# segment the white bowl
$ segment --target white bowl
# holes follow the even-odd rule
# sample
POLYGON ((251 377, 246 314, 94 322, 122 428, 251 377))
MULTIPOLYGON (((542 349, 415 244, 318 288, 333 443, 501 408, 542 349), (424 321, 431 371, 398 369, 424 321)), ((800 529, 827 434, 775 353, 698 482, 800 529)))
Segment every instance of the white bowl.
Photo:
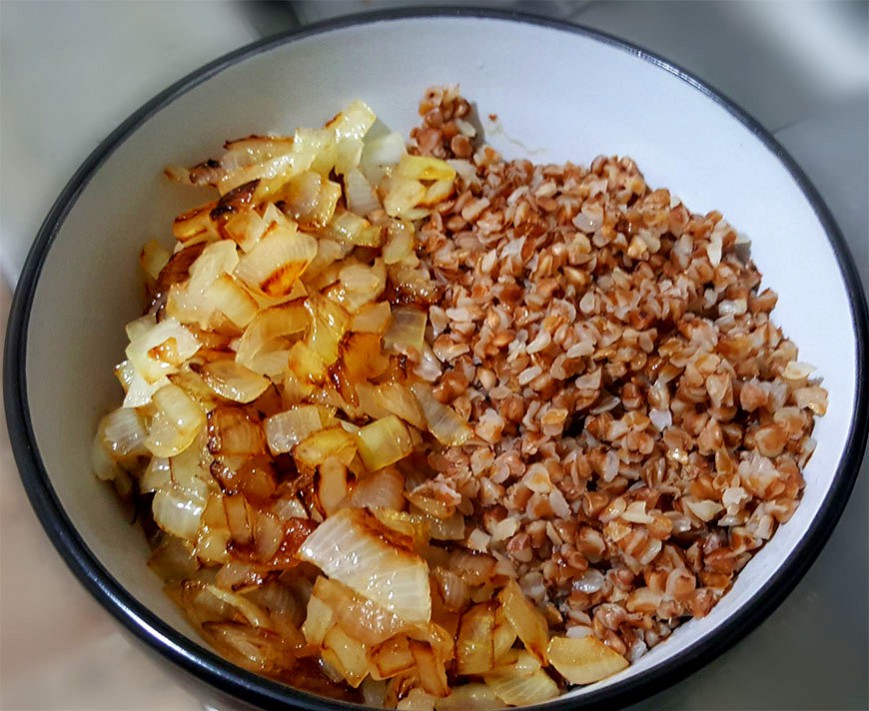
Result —
POLYGON ((109 611, 149 647, 219 692, 259 705, 322 708, 326 702, 242 671, 206 649, 161 590, 161 583, 144 564, 147 548, 141 531, 124 520, 112 495, 92 480, 88 449, 98 417, 117 403, 119 392, 111 372, 124 347, 123 325, 141 312, 143 297, 137 269, 139 247, 148 237, 167 233, 172 217, 198 198, 161 178, 166 163, 192 163, 217 152, 225 138, 321 124, 354 97, 364 98, 388 126, 405 133, 417 122, 416 102, 427 85, 458 82, 483 115, 497 114, 501 130, 483 120, 489 142, 508 156, 526 155, 535 161, 589 163, 598 153, 631 155, 653 186, 667 186, 696 213, 716 209, 752 240, 752 257, 780 298, 773 318, 800 347, 800 359, 815 364, 829 392, 829 411, 816 425, 817 449, 805 471, 806 491, 796 514, 749 563, 728 593, 706 618, 685 623, 665 642, 620 674, 545 705, 548 709, 602 702, 617 704, 660 690, 722 652, 774 609, 802 576, 831 532, 856 478, 869 424, 867 307, 844 242, 826 207, 798 167, 759 125, 724 98, 680 69, 623 42, 582 29, 523 17, 451 11, 442 15, 390 14, 344 20, 254 44, 202 68, 153 99, 119 127, 79 169, 47 217, 25 266, 12 309, 5 358, 6 407, 12 442, 25 486, 43 525, 73 571, 109 611))

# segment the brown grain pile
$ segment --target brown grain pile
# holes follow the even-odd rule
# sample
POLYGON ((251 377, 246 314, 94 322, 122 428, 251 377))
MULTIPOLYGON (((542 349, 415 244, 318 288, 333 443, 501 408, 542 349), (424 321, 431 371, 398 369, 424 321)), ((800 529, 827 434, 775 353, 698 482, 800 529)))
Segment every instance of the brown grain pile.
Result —
POLYGON ((419 256, 443 288, 439 301, 429 309, 430 328, 427 339, 444 368, 419 366, 416 372, 434 383, 436 396, 470 422, 478 439, 428 456, 437 477, 420 487, 468 512, 467 547, 496 556, 500 571, 514 571, 525 593, 543 607, 552 627, 577 637, 592 633, 633 661, 670 634, 683 618, 704 616, 724 594, 755 551, 795 512, 804 484, 801 469, 813 452, 813 418, 826 410, 826 392, 810 379, 812 368, 797 362, 797 348, 770 319, 777 294, 760 286, 761 274, 747 257, 746 243, 719 213, 693 214, 666 189, 651 190, 631 158, 598 157, 589 168, 505 160, 490 147, 477 147, 468 104, 452 87, 430 89, 420 106, 423 124, 412 132, 418 154, 460 160, 456 195, 441 204, 421 228, 419 256))

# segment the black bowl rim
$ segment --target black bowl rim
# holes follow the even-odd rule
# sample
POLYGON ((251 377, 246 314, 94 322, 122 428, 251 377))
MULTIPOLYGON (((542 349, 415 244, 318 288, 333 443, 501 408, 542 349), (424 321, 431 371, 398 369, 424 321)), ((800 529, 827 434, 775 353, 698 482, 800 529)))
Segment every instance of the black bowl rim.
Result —
POLYGON ((766 584, 713 635, 702 638, 670 659, 627 680, 587 693, 579 698, 565 698, 529 708, 550 711, 571 708, 625 705, 660 691, 691 674, 731 647, 777 608, 806 573, 828 539, 845 506, 858 474, 869 432, 869 325, 866 302, 849 249, 830 211, 803 171, 771 134, 737 104, 678 65, 640 47, 597 30, 516 12, 473 8, 420 8, 384 11, 344 17, 285 32, 245 46, 199 68, 151 99, 124 121, 91 154, 77 170, 52 207, 38 233, 22 271, 10 313, 4 356, 5 411, 15 459, 29 500, 56 549, 82 584, 119 622, 148 647, 203 682, 243 702, 266 708, 294 708, 314 711, 332 708, 360 709, 358 705, 322 699, 243 670, 183 636, 140 604, 109 574, 79 536, 54 491, 38 451, 29 413, 26 380, 27 329, 38 279, 50 247, 77 198, 104 160, 147 119, 178 97, 237 62, 290 42, 323 33, 373 23, 414 18, 457 18, 508 21, 568 32, 621 49, 683 80, 722 107, 760 139, 785 166, 816 213, 831 244, 847 290, 857 349, 857 382, 855 386, 855 412, 842 459, 818 515, 786 561, 766 584))

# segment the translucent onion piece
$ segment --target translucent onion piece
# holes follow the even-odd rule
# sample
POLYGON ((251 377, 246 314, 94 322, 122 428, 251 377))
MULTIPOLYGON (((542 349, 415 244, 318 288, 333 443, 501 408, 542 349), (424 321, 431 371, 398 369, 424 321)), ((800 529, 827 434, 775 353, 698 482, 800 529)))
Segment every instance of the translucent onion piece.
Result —
POLYGON ((396 470, 391 468, 384 468, 365 477, 357 482, 351 497, 352 506, 371 509, 384 508, 399 511, 405 506, 404 489, 405 483, 404 476, 396 470))
POLYGON ((395 382, 390 382, 378 385, 378 394, 384 408, 418 429, 426 429, 427 422, 423 411, 418 401, 411 391, 405 386, 395 382))
POLYGON ((439 699, 435 703, 435 711, 495 711, 503 708, 504 702, 495 693, 493 689, 485 684, 475 683, 471 683, 453 687, 449 696, 439 699))
POLYGON ((259 422, 252 420, 244 409, 234 406, 219 405, 207 413, 207 444, 208 450, 212 455, 229 456, 241 455, 253 456, 265 453, 265 438, 259 422))
POLYGON ((473 434, 469 425, 461 419, 457 413, 451 408, 442 404, 435 398, 430 386, 426 383, 420 382, 411 383, 410 388, 423 410, 429 430, 439 442, 445 445, 459 446, 465 443, 473 434))
MULTIPOLYGON (((357 169, 361 159, 364 146, 362 139, 346 137, 337 142, 334 170, 337 175, 346 177, 349 173, 357 169)), ((349 200, 349 189, 345 192, 349 200)))
POLYGON ((557 685, 542 668, 537 670, 527 675, 515 675, 511 673, 495 673, 486 677, 486 683, 499 698, 505 703, 517 706, 522 706, 540 703, 559 696, 560 692, 557 685))
POLYGON ((165 535, 158 546, 153 551, 148 561, 148 566, 163 580, 169 582, 176 582, 193 576, 199 568, 199 564, 190 549, 187 543, 172 535, 165 535))
POLYGON ((287 186, 284 193, 286 208, 304 229, 314 230, 324 227, 333 217, 341 192, 341 186, 324 178, 318 172, 308 171, 294 177, 287 186))
POLYGON ((320 513, 324 516, 330 516, 345 503, 351 487, 348 472, 347 465, 336 457, 329 457, 319 467, 315 476, 315 490, 314 503, 320 513))
POLYGON ((429 694, 436 697, 445 697, 449 695, 449 688, 443 663, 439 662, 431 645, 426 642, 411 639, 408 644, 414 660, 422 688, 429 694))
POLYGON ((160 272, 169 260, 172 253, 155 240, 149 240, 143 247, 140 254, 140 263, 145 274, 152 279, 156 280, 160 272))
POLYGON ((422 350, 424 341, 427 318, 426 312, 418 309, 403 307, 392 309, 392 321, 384 337, 384 347, 393 352, 410 356, 418 355, 422 350))
POLYGON ((368 180, 373 184, 378 183, 383 176, 383 167, 397 165, 406 153, 405 142, 403 136, 395 131, 365 142, 360 165, 368 180))
POLYGON ((253 210, 247 210, 231 217, 222 226, 225 233, 245 252, 250 252, 260 240, 268 227, 269 223, 253 210))
POLYGON ((215 280, 206 290, 202 298, 214 309, 218 311, 228 318, 237 328, 243 328, 249 324, 257 314, 258 306, 256 300, 229 275, 224 274, 215 280))
POLYGON ((517 635, 528 651, 542 664, 546 665, 546 651, 549 640, 549 628, 545 617, 538 607, 524 595, 516 581, 510 580, 499 595, 504 615, 516 631, 517 635))
POLYGON ((269 379, 252 371, 236 361, 227 359, 210 361, 200 368, 199 374, 211 389, 225 399, 240 403, 249 403, 257 399, 268 388, 271 383, 269 379))
POLYGON ((103 441, 103 439, 98 432, 93 439, 91 450, 91 465, 96 476, 103 481, 114 481, 118 476, 120 472, 120 468, 115 459, 110 455, 103 441))
POLYGON ((376 471, 399 461, 410 454, 413 448, 413 444, 406 426, 396 416, 392 415, 373 422, 361 428, 357 436, 357 443, 360 456, 367 469, 371 471, 376 471))
POLYGON ((239 259, 235 243, 228 240, 221 240, 208 245, 192 264, 189 270, 190 275, 187 287, 191 293, 202 294, 219 277, 224 274, 232 274, 239 262, 239 259))
POLYGON ((259 354, 277 338, 299 334, 305 331, 310 323, 310 317, 303 304, 298 301, 293 301, 287 304, 273 307, 260 312, 248 326, 237 345, 236 354, 236 361, 243 365, 250 368, 259 354))
POLYGON ((318 407, 314 405, 305 405, 278 414, 268 418, 264 424, 267 442, 271 453, 276 454, 292 451, 294 447, 316 431, 323 428, 318 407))
POLYGON ((158 324, 136 331, 135 338, 126 348, 127 359, 134 366, 136 373, 149 383, 153 383, 163 377, 178 371, 179 366, 197 352, 200 345, 191 332, 174 319, 166 318, 158 324))
POLYGON ((350 326, 350 331, 382 334, 385 332, 391 322, 391 309, 388 302, 376 302, 378 303, 368 304, 354 314, 350 326))
POLYGON ((139 481, 139 489, 141 493, 150 493, 165 487, 171 483, 171 467, 169 459, 160 457, 152 457, 149 463, 139 481))
POLYGON ((153 400, 156 411, 152 420, 148 438, 144 444, 153 455, 163 457, 175 456, 191 445, 198 433, 205 424, 205 415, 196 403, 179 387, 169 383, 154 394, 153 400))
POLYGON ((590 634, 582 638, 553 637, 549 643, 549 661, 566 680, 573 684, 589 684, 610 676, 626 668, 629 664, 628 660, 590 634))
POLYGON ((356 454, 357 442, 355 437, 338 424, 315 432, 309 436, 295 447, 293 451, 293 456, 297 464, 311 468, 320 466, 328 459, 333 457, 347 465, 356 454))
POLYGON ((339 511, 321 524, 305 541, 299 549, 299 554, 302 559, 319 567, 326 574, 409 622, 428 622, 431 615, 431 599, 427 564, 413 551, 408 540, 391 533, 372 515, 361 509, 348 508, 339 511))
POLYGON ((308 601, 307 610, 305 621, 302 626, 302 631, 306 640, 310 645, 317 646, 322 645, 325 636, 335 623, 335 612, 331 606, 315 595, 312 594, 308 601))
POLYGON ((456 170, 450 164, 443 160, 429 156, 403 155, 397 167, 396 175, 402 178, 430 181, 453 180, 456 175, 456 170))
POLYGON ((382 231, 380 227, 372 225, 369 221, 352 212, 344 210, 337 210, 332 220, 323 231, 324 235, 342 243, 358 246, 373 247, 379 247, 382 243, 382 231))
POLYGON ((383 249, 383 256, 384 262, 388 265, 396 264, 405 260, 414 253, 414 240, 412 223, 401 221, 395 221, 389 226, 387 242, 383 249))
POLYGON ((336 621, 349 635, 368 646, 376 645, 406 629, 408 626, 406 622, 394 613, 385 609, 369 599, 359 595, 338 581, 319 576, 314 586, 313 594, 331 607, 336 621))
POLYGON ((150 403, 154 394, 155 393, 170 382, 168 377, 163 377, 151 383, 142 378, 138 373, 134 373, 125 397, 123 403, 123 407, 128 408, 132 408, 141 407, 150 403))
POLYGON ((201 631, 205 639, 232 662, 244 668, 258 673, 285 674, 295 666, 296 660, 290 649, 277 633, 265 629, 232 622, 208 622, 203 625, 201 631))
POLYGON ((380 208, 380 204, 375 195, 370 184, 360 170, 353 168, 344 175, 344 181, 347 206, 350 211, 359 215, 366 215, 380 208))
POLYGON ((317 242, 312 236, 286 228, 274 226, 251 251, 241 258, 235 273, 238 277, 252 288, 268 296, 282 296, 290 293, 295 283, 315 257, 317 252, 317 242))
POLYGON ((186 540, 193 539, 196 534, 206 502, 204 498, 192 496, 190 491, 171 486, 156 490, 152 504, 152 510, 155 523, 165 531, 186 540))
POLYGON ((325 127, 332 131, 338 140, 345 138, 363 139, 376 120, 376 114, 362 101, 357 99, 351 102, 347 107, 328 122, 325 127))
POLYGON ((325 365, 330 365, 337 360, 339 353, 339 345, 350 323, 350 316, 340 305, 325 297, 312 294, 306 301, 305 306, 311 316, 311 328, 308 335, 307 344, 319 357, 325 365))
POLYGON ((239 594, 224 590, 215 585, 209 584, 204 584, 203 589, 208 593, 227 605, 233 608, 237 613, 243 617, 245 621, 254 626, 269 629, 273 629, 273 625, 266 610, 263 609, 244 596, 239 594))
POLYGON ((145 444, 148 434, 144 419, 136 409, 122 407, 113 411, 101 419, 97 429, 98 434, 105 448, 114 460, 119 462, 127 460, 132 457, 144 456, 148 454, 145 444))
POLYGON ((494 634, 495 620, 494 605, 490 603, 480 603, 467 610, 462 616, 456 640, 456 667, 457 673, 465 675, 474 675, 487 673, 493 669, 495 663, 494 646, 494 634))
POLYGON ((386 181, 386 192, 383 198, 383 206, 386 212, 390 217, 403 218, 410 220, 419 219, 426 216, 428 212, 417 207, 425 198, 426 192, 425 186, 417 180, 404 178, 400 178, 396 176, 386 181))
POLYGON ((349 263, 340 270, 339 278, 345 292, 344 299, 344 305, 352 312, 380 297, 386 286, 386 270, 383 261, 378 258, 372 267, 359 263, 349 263))
POLYGON ((339 626, 334 626, 326 634, 322 643, 321 653, 323 660, 339 673, 344 680, 353 688, 357 688, 368 674, 368 668, 367 649, 363 644, 349 635, 339 626))
POLYGON ((371 674, 373 678, 381 680, 394 677, 413 668, 415 664, 406 636, 401 635, 389 639, 382 643, 372 647, 369 654, 369 658, 371 662, 371 674))

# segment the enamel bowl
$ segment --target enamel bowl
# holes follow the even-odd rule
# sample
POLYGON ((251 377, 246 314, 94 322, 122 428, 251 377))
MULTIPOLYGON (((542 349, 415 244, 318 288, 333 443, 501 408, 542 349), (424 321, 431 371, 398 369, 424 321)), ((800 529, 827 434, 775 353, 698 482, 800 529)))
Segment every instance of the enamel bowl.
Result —
POLYGON ((141 108, 104 141, 76 173, 48 215, 26 263, 12 309, 5 354, 6 411, 16 459, 33 506, 59 552, 84 585, 142 644, 187 672, 205 698, 233 698, 259 707, 333 708, 337 705, 250 674, 207 650, 161 590, 161 582, 146 566, 147 547, 140 529, 127 523, 108 488, 98 485, 90 471, 89 450, 97 418, 119 402, 120 391, 111 373, 124 348, 124 324, 141 313, 143 302, 137 259, 141 244, 153 235, 167 234, 173 217, 202 197, 161 178, 165 164, 191 164, 216 153, 226 138, 319 125, 354 98, 364 98, 388 126, 405 134, 417 122, 416 103, 429 85, 456 82, 479 109, 488 141, 508 156, 526 156, 536 161, 589 163, 598 153, 633 156, 651 186, 667 186, 696 213, 716 209, 751 240, 752 257, 779 298, 774 318, 800 347, 800 359, 816 366, 829 392, 829 412, 816 424, 817 449, 804 474, 808 485, 797 513, 748 564, 731 590, 706 618, 684 624, 664 643, 619 674, 543 705, 552 710, 600 704, 618 705, 658 691, 706 663, 752 629, 784 599, 813 561, 842 511, 857 474, 867 435, 867 344, 867 308, 842 237, 814 188, 774 139, 735 105, 680 69, 623 42, 579 28, 509 15, 451 11, 444 14, 390 14, 343 20, 257 43, 220 59, 178 82, 141 108))

